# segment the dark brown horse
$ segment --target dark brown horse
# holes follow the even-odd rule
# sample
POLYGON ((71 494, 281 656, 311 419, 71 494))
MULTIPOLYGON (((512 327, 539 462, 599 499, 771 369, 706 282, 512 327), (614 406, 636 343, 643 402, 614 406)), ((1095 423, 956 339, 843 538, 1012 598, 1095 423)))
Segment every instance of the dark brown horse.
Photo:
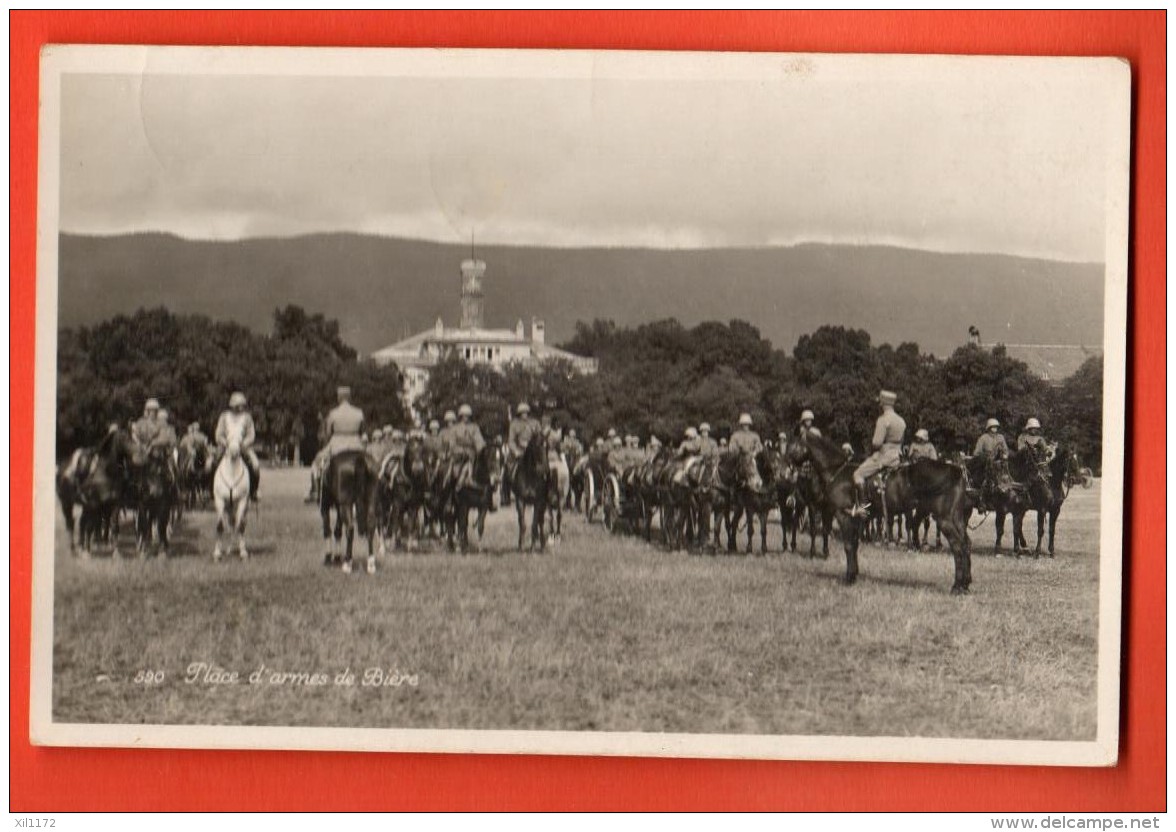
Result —
POLYGON ((531 437, 514 470, 510 485, 518 520, 518 550, 522 552, 526 525, 526 509, 529 504, 532 508, 531 536, 530 547, 532 552, 537 544, 541 552, 546 550, 546 535, 545 522, 553 476, 548 460, 549 443, 543 431, 536 431, 531 437))
MULTIPOLYGON (((967 522, 970 511, 964 474, 961 470, 946 463, 924 460, 892 475, 890 479, 901 476, 907 477, 912 501, 916 502, 927 514, 937 519, 951 547, 955 563, 955 578, 951 590, 953 594, 968 593, 971 581, 970 556, 970 541, 967 534, 967 522)), ((788 458, 795 465, 810 459, 823 488, 841 532, 846 554, 845 583, 850 584, 856 581, 858 574, 857 556, 860 530, 859 521, 852 513, 855 502, 852 463, 836 445, 823 437, 807 435, 789 444, 788 458)))
POLYGON ((756 469, 760 477, 760 484, 758 488, 752 488, 746 485, 738 491, 739 498, 736 502, 733 517, 733 525, 738 528, 741 517, 745 515, 747 520, 746 537, 746 552, 750 554, 754 552, 753 542, 756 518, 759 520, 761 545, 760 550, 761 555, 768 553, 767 537, 768 517, 771 510, 780 506, 779 483, 785 478, 786 461, 778 450, 766 447, 754 456, 756 469))
POLYGON ((829 557, 829 538, 833 521, 833 509, 825 495, 824 487, 811 462, 806 460, 797 469, 796 495, 800 504, 798 520, 805 519, 810 537, 810 546, 808 557, 816 557, 816 540, 819 530, 822 540, 821 559, 829 557))
POLYGON ((90 448, 79 448, 72 453, 66 462, 58 466, 55 479, 56 492, 62 509, 69 541, 70 553, 76 553, 75 532, 76 528, 74 510, 75 506, 80 506, 80 491, 94 457, 94 450, 90 448))
POLYGON ((77 499, 82 508, 79 524, 79 545, 83 556, 88 557, 95 542, 108 536, 112 546, 112 555, 118 558, 117 524, 118 512, 135 496, 135 482, 132 476, 133 451, 129 435, 124 429, 110 431, 97 446, 77 489, 77 499))
MULTIPOLYGON (((483 536, 486 516, 491 507, 494 493, 500 488, 503 469, 503 452, 499 444, 489 443, 475 456, 470 482, 454 490, 452 499, 454 520, 458 545, 463 554, 470 549, 469 532, 469 515, 471 511, 477 510, 476 526, 479 544, 483 536)), ((453 533, 451 525, 450 542, 453 533)))
POLYGON ((356 531, 367 540, 367 573, 375 573, 372 519, 375 512, 376 483, 365 452, 361 450, 346 450, 333 455, 328 465, 321 487, 320 507, 324 540, 328 545, 323 565, 341 565, 344 573, 349 575, 352 570, 353 539, 356 531), (331 546, 331 509, 335 511, 334 541, 331 546), (344 553, 339 552, 344 531, 346 535, 346 545, 344 553))
POLYGON ((168 533, 174 507, 178 499, 178 488, 174 476, 170 458, 171 452, 169 448, 157 447, 148 451, 141 468, 137 471, 138 489, 137 516, 136 528, 137 534, 137 547, 140 557, 145 556, 154 539, 159 545, 158 552, 166 557, 169 549, 168 533))
POLYGON ((1048 556, 1052 558, 1055 554, 1055 536, 1057 520, 1072 483, 1081 480, 1081 464, 1076 454, 1063 444, 1051 448, 1035 458, 1038 466, 1037 476, 1032 477, 1028 483, 1030 507, 1037 513, 1037 539, 1033 556, 1040 556, 1048 522, 1048 556))
POLYGON ((385 458, 377 489, 378 493, 377 510, 382 538, 386 541, 391 538, 393 548, 399 545, 412 549, 420 532, 420 518, 426 502, 431 500, 431 474, 435 469, 437 459, 418 436, 408 440, 402 455, 385 458))

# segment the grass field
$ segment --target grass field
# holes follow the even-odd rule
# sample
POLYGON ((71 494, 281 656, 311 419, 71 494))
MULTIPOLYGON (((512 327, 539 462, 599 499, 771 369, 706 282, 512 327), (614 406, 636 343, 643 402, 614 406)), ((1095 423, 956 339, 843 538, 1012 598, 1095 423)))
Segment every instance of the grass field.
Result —
MULTIPOLYGON (((478 728, 1091 739, 1095 736, 1098 578, 1098 490, 1074 490, 1060 517, 1056 560, 993 558, 991 521, 974 531, 973 592, 965 598, 949 596, 952 568, 948 553, 914 553, 863 546, 858 585, 840 585, 845 560, 837 541, 827 562, 785 554, 744 556, 670 554, 566 515, 564 540, 544 555, 514 553, 514 511, 491 516, 484 554, 462 556, 436 551, 382 557, 376 576, 324 569, 317 511, 303 502, 305 471, 267 471, 261 516, 250 518, 251 561, 211 563, 213 517, 206 512, 186 516, 171 559, 113 561, 103 554, 87 561, 71 557, 58 519, 54 621, 54 712, 56 721, 74 722, 478 728), (188 683, 185 670, 196 661, 239 674, 236 684, 188 683), (270 673, 323 673, 330 680, 350 667, 355 685, 311 685, 305 676, 272 684, 270 673), (401 685, 363 686, 367 668, 379 668, 401 685), (249 684, 249 674, 264 666, 261 683, 249 684), (135 678, 154 671, 153 684, 135 678)), ((779 547, 779 529, 773 528, 768 544, 779 547)))

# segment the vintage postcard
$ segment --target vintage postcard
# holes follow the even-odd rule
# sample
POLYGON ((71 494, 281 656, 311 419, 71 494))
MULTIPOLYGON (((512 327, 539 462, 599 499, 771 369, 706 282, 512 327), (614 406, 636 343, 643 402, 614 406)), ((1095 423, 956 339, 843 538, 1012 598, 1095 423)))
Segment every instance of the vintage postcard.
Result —
POLYGON ((61 45, 43 51, 40 138, 32 739, 50 745, 324 749, 1111 765, 1118 755, 1130 69, 1117 59, 848 55, 114 47, 61 45))

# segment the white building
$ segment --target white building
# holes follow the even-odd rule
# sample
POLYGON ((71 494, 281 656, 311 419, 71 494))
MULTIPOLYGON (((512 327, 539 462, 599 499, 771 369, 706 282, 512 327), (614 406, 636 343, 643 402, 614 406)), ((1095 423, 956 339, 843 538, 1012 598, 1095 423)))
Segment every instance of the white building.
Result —
POLYGON ((443 358, 454 355, 472 364, 486 364, 499 368, 514 364, 531 367, 552 360, 569 361, 577 371, 588 374, 597 372, 597 360, 576 355, 546 344, 544 321, 532 317, 530 338, 526 333, 522 319, 518 321, 514 329, 488 329, 484 327, 484 297, 482 282, 486 269, 485 261, 468 259, 461 263, 461 318, 459 327, 446 327, 442 319, 438 318, 433 328, 373 352, 371 357, 379 364, 395 363, 404 377, 403 401, 411 408, 416 400, 425 390, 431 369, 443 358))

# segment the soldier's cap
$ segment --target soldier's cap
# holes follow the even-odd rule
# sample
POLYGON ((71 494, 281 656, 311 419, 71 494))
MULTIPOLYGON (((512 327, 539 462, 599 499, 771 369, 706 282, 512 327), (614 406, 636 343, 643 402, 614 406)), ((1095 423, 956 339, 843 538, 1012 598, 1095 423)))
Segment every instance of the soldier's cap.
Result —
POLYGON ((994 418, 989 418, 986 423, 986 430, 995 427, 1000 427, 1000 423, 998 419, 994 418))
POLYGON ((915 437, 923 441, 929 441, 929 432, 925 429, 920 429, 916 431, 915 437))
POLYGON ((742 413, 739 418, 738 422, 741 426, 744 425, 749 426, 753 424, 752 417, 747 413, 742 413))
POLYGON ((815 417, 813 411, 807 409, 802 412, 800 419, 801 422, 808 421, 814 421, 815 417))
POLYGON ((529 404, 526 402, 521 402, 517 407, 517 413, 520 414, 529 413, 531 409, 529 404))
POLYGON ((698 438, 698 432, 695 428, 691 426, 686 428, 685 433, 686 438, 698 438))
POLYGON ((1041 425, 1036 417, 1030 417, 1026 423, 1026 430, 1041 429, 1041 425))
POLYGON ((239 391, 235 391, 230 397, 229 403, 230 407, 244 406, 247 402, 245 395, 239 391))
POLYGON ((459 416, 472 416, 473 412, 471 406, 468 404, 463 403, 459 408, 458 413, 459 416))
POLYGON ((881 390, 878 398, 880 404, 889 405, 894 405, 897 400, 897 394, 891 391, 885 390, 881 390))
POLYGON ((144 408, 146 410, 158 410, 160 406, 158 400, 154 398, 149 398, 146 402, 144 408))
POLYGON ((431 429, 437 429, 441 426, 437 419, 431 419, 427 426, 431 429))
POLYGON ((701 432, 708 432, 712 429, 708 422, 702 422, 697 429, 701 432))
POLYGON ((445 422, 456 421, 456 416, 453 410, 447 410, 444 414, 443 418, 445 422))
POLYGON ((348 386, 337 386, 337 395, 340 397, 349 397, 351 394, 351 388, 348 386))

